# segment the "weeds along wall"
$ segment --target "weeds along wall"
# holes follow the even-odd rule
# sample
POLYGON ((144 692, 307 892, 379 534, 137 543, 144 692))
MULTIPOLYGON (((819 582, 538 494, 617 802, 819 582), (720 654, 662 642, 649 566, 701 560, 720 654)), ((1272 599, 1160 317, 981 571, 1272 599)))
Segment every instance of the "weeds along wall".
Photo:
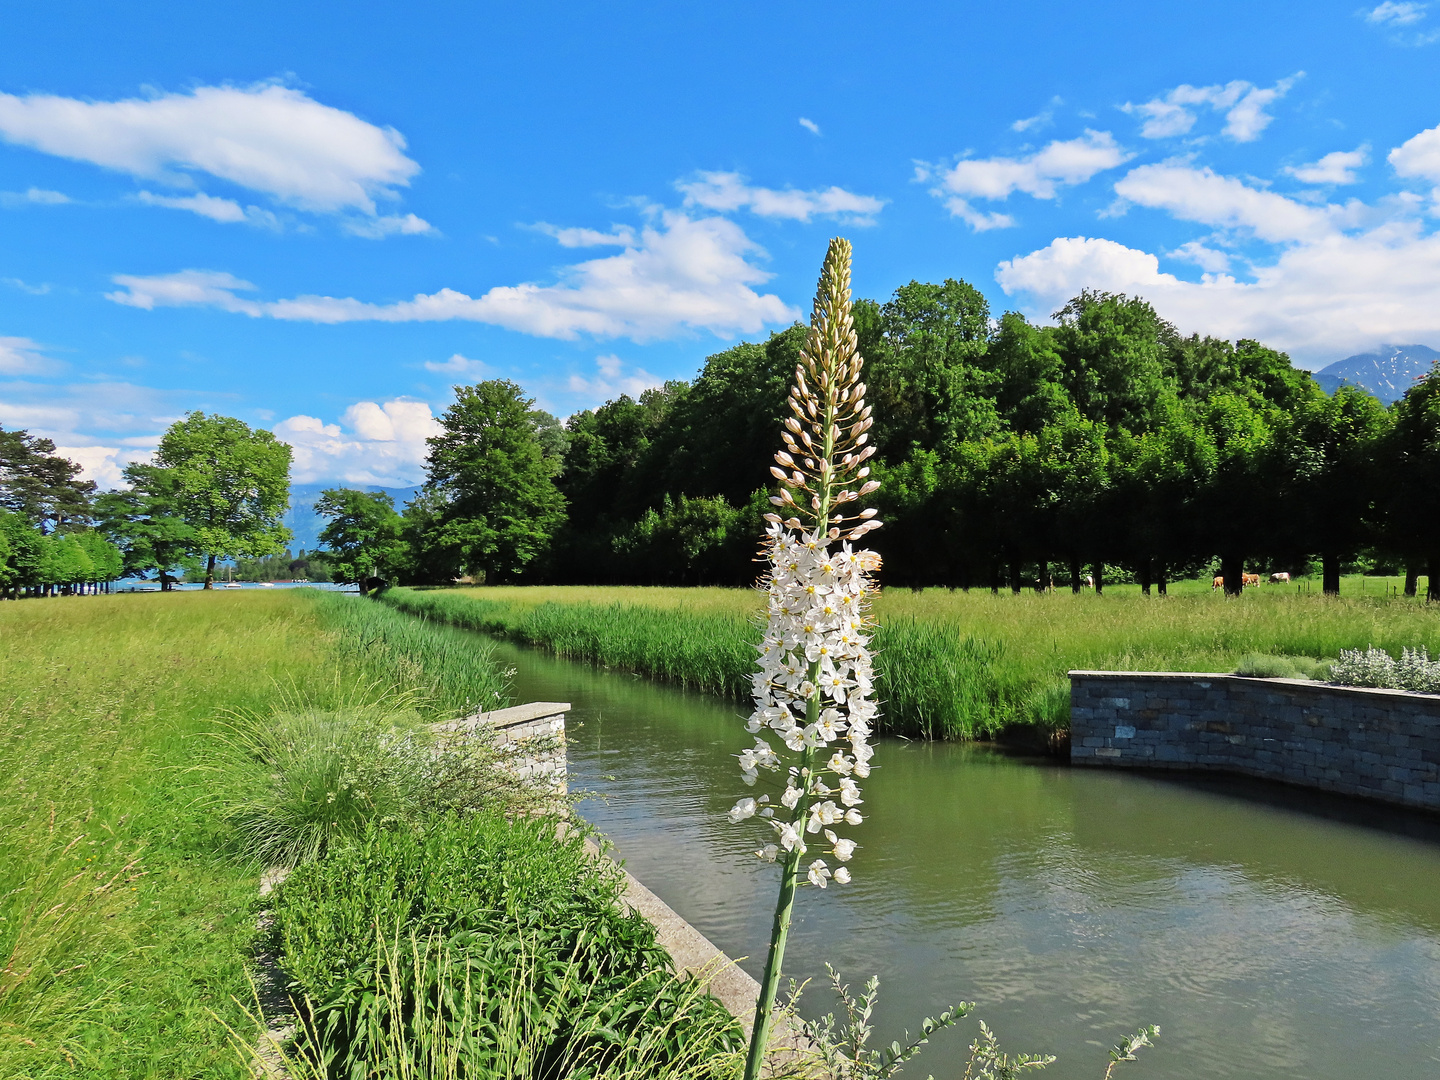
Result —
MULTIPOLYGON (((748 698, 762 629, 757 619, 739 612, 699 612, 679 607, 662 608, 632 604, 542 603, 533 607, 488 600, 469 593, 396 588, 383 593, 380 600, 398 611, 548 649, 558 656, 637 672, 699 691, 743 700, 748 698)), ((1030 725, 1043 733, 1065 728, 1069 685, 1061 679, 1017 678, 1014 669, 1006 666, 1004 644, 953 633, 948 627, 911 618, 882 622, 873 638, 877 660, 877 695, 884 704, 880 730, 893 734, 930 739, 970 739, 1030 725)))

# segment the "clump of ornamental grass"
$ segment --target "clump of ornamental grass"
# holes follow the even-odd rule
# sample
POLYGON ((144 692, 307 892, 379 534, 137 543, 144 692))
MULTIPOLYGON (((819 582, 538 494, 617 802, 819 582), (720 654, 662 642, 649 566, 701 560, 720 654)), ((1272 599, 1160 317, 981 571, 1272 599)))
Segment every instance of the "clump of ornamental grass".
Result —
POLYGON ((372 822, 384 827, 412 823, 434 813, 503 809, 516 812, 554 809, 557 797, 553 787, 518 775, 526 760, 555 750, 546 739, 502 743, 483 725, 466 729, 462 738, 447 734, 440 742, 425 721, 420 696, 360 686, 340 707, 320 708, 293 701, 269 712, 233 714, 221 727, 205 767, 217 776, 210 802, 232 830, 239 853, 265 867, 291 867, 320 858, 337 843, 360 836, 372 822))
POLYGON ((781 866, 781 880, 745 1077, 758 1078, 769 1041, 775 1002, 797 887, 802 879, 819 888, 851 880, 847 864, 858 845, 836 830, 862 824, 860 780, 868 776, 873 751, 868 742, 878 709, 870 697, 874 677, 868 642, 873 627, 867 609, 875 588, 870 576, 881 565, 877 554, 850 546, 879 525, 874 511, 853 505, 878 487, 865 464, 875 450, 867 444, 872 421, 851 312, 849 242, 839 238, 830 242, 816 295, 810 329, 789 396, 790 417, 785 420, 772 472, 780 484, 762 548, 770 566, 761 583, 766 597, 766 625, 752 682, 755 707, 747 725, 755 744, 738 756, 743 780, 753 787, 761 770, 785 773, 785 788, 774 803, 769 794, 740 799, 729 814, 735 824, 758 815, 774 832, 756 854, 781 866))

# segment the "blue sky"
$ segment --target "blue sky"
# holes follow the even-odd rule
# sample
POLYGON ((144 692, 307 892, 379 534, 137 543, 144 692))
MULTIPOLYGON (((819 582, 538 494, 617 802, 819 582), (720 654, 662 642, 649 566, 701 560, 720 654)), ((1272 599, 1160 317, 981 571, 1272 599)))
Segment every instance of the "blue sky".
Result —
POLYGON ((272 427, 296 448, 296 480, 404 484, 419 479, 426 437, 456 382, 512 377, 559 416, 668 378, 691 378, 706 355, 805 314, 828 236, 853 239, 857 294, 883 299, 904 281, 962 277, 986 292, 995 314, 1011 308, 1041 319, 1084 286, 1140 293, 1183 330, 1262 339, 1312 367, 1385 343, 1440 345, 1440 4, 829 4, 150 4, 143 7, 55 2, 7 11, 0 66, 0 425, 50 436, 104 484, 149 450, 170 420, 197 407, 272 427))

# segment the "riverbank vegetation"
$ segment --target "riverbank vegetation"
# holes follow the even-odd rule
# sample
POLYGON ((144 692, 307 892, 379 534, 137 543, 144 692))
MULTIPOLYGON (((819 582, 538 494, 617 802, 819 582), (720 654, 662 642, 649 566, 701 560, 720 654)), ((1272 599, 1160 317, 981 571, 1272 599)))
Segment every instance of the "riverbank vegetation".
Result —
MULTIPOLYGON (((1407 647, 1440 651, 1440 613, 1421 601, 1375 596, 1330 597, 1265 587, 1228 599, 1207 587, 1157 599, 1132 588, 1105 593, 992 594, 988 591, 886 590, 875 602, 880 730, 911 738, 974 738, 1008 734, 1042 741, 1067 726, 1069 669, 1231 671, 1253 656, 1304 658, 1310 667, 1339 658, 1340 650, 1377 646, 1399 658, 1407 647)), ((549 649, 559 655, 644 674, 741 701, 749 694, 760 630, 761 597, 752 590, 707 588, 558 587, 387 590, 381 599, 403 611, 549 649)))
MULTIPOLYGON (((309 592, 258 592, 178 593, 0 605, 0 1074, 9 1077, 249 1077, 255 1028, 250 961, 257 947, 257 886, 261 870, 276 863, 299 866, 276 900, 280 965, 300 1005, 305 1036, 295 1062, 327 1062, 317 1076, 369 1075, 380 1032, 410 1056, 459 1045, 449 1034, 430 1044, 393 1021, 452 1023, 450 1008, 518 1032, 516 1047, 551 1056, 560 1023, 605 1044, 608 1062, 640 1076, 701 1075, 731 1059, 739 1038, 729 1017, 691 983, 678 981, 654 946, 653 929, 617 905, 617 871, 582 854, 578 832, 557 840, 554 817, 528 817, 540 798, 494 770, 502 751, 485 744, 442 762, 431 751, 426 722, 507 702, 506 678, 486 649, 458 632, 348 597, 309 592), (596 970, 635 992, 618 1013, 582 993, 596 970), (378 973, 389 980, 366 1014, 354 992, 378 973), (504 811, 520 812, 528 824, 510 826, 504 811), (391 949, 389 966, 376 969, 382 946, 391 949)), ((454 1075, 431 1061, 423 1076, 454 1075)))

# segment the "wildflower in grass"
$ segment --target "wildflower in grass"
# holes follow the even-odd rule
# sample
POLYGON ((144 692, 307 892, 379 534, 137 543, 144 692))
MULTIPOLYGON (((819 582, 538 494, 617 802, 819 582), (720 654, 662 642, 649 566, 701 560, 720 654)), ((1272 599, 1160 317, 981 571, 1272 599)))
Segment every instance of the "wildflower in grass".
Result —
MULTIPOLYGON (((856 505, 879 486, 869 476, 871 408, 865 404, 862 365, 851 317, 849 242, 839 238, 830 242, 816 296, 809 334, 796 371, 773 474, 780 484, 763 543, 770 569, 760 583, 766 594, 766 628, 753 681, 754 709, 747 726, 756 744, 737 755, 744 783, 756 785, 761 770, 785 773, 786 785, 777 807, 768 807, 768 824, 775 836, 755 853, 782 866, 780 890, 745 1078, 758 1077, 769 1035, 795 893, 802 877, 819 888, 850 882, 850 871, 844 864, 832 870, 826 856, 841 864, 850 861, 858 845, 835 830, 861 824, 859 780, 868 776, 873 751, 868 742, 877 707, 870 697, 873 685, 868 608, 880 559, 874 552, 854 546, 880 524, 873 511, 856 505), (791 757, 785 761, 769 739, 777 738, 791 757)), ((746 796, 728 814, 734 824, 759 816, 760 800, 746 796)))

